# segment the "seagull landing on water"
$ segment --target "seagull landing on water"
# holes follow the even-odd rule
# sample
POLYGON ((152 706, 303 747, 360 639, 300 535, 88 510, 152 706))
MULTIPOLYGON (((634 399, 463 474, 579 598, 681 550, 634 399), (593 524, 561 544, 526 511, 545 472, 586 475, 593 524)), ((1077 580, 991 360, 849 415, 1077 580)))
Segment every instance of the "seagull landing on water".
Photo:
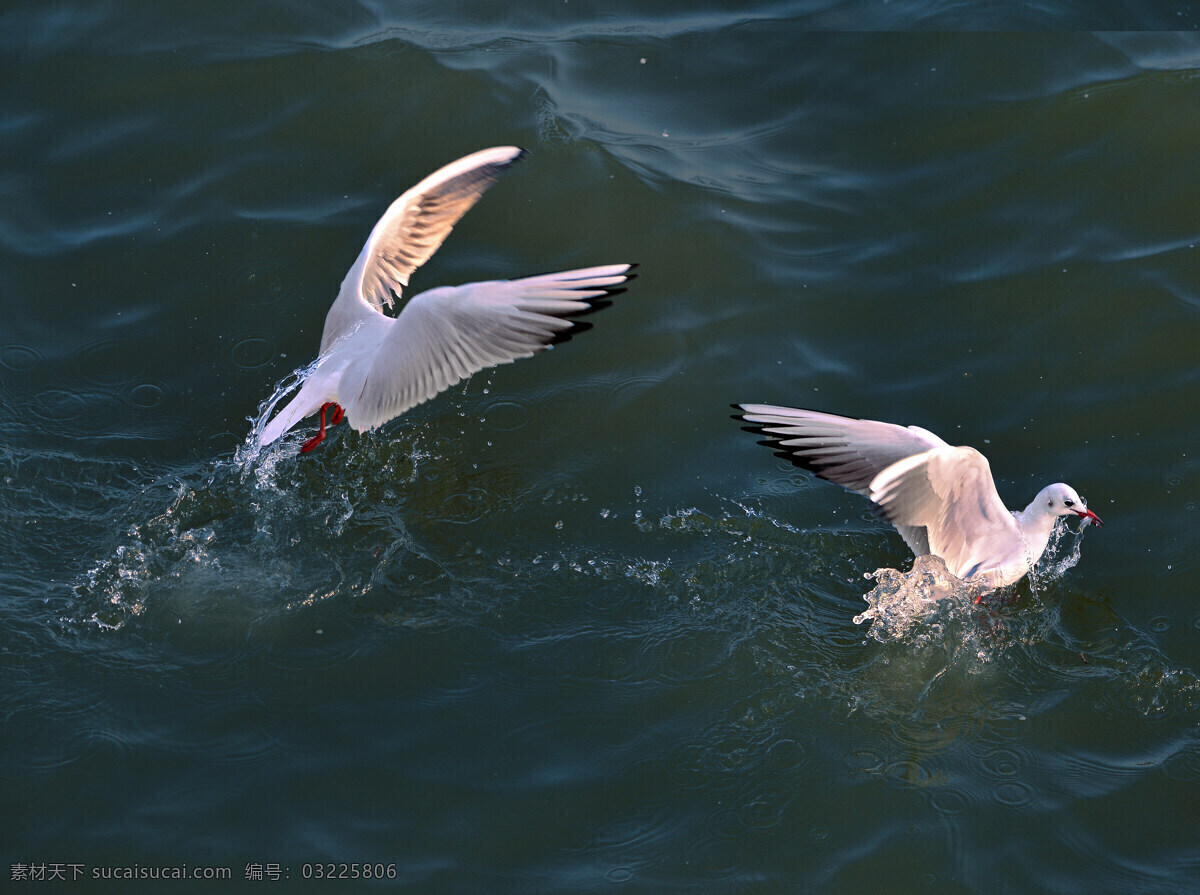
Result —
POLYGON ((310 451, 325 438, 327 422, 334 426, 344 418, 358 432, 375 428, 478 371, 535 354, 589 326, 570 319, 604 305, 632 277, 630 264, 608 265, 507 281, 502 280, 433 289, 414 296, 396 317, 385 316, 413 272, 433 255, 460 219, 498 178, 526 153, 517 147, 496 147, 471 154, 436 171, 395 200, 375 226, 327 314, 318 361, 291 402, 262 429, 260 445, 271 444, 307 416, 320 412, 320 432, 302 446, 302 452, 310 451))
POLYGON ((961 580, 981 582, 992 589, 1018 582, 1043 555, 1058 517, 1074 515, 1102 526, 1100 519, 1068 484, 1058 483, 1044 487, 1023 511, 1008 511, 998 495, 986 457, 971 447, 954 447, 925 429, 771 405, 743 404, 734 418, 750 424, 745 430, 766 436, 760 443, 774 449, 777 455, 825 479, 870 498, 880 515, 896 528, 915 555, 940 555, 950 572, 961 580))

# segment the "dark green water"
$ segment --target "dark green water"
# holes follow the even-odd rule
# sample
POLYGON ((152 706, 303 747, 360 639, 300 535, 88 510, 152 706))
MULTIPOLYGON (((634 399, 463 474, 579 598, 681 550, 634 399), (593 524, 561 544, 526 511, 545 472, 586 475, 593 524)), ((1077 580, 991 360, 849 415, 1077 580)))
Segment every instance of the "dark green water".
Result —
MULTIPOLYGON (((745 7, 564 3, 530 8, 281 4, 146 9, 114 4, 28 3, 0 15, 0 617, 2 869, 12 891, 343 891, 382 886, 417 892, 1200 892, 1200 609, 1197 605, 1200 390, 1200 39, 1180 34, 811 33, 811 27, 961 26, 975 13, 985 27, 1071 26, 1069 7, 778 5, 745 7), (531 155, 484 198, 412 284, 415 288, 634 260, 641 276, 584 335, 547 354, 478 376, 369 436, 339 428, 316 453, 296 455, 303 433, 251 462, 242 446, 261 401, 315 354, 325 311, 376 218, 396 195, 441 164, 482 147, 513 143, 531 155), (855 621, 876 568, 909 566, 905 545, 855 497, 778 461, 727 417, 735 401, 775 402, 918 425, 988 453, 1003 498, 1017 508, 1049 481, 1070 481, 1107 523, 1059 544, 1059 568, 988 611, 946 604, 882 643, 855 621), (233 883, 96 879, 133 866, 229 867, 233 883), (324 862, 386 866, 383 882, 305 880, 324 862), (69 881, 12 881, 29 864, 69 881), (246 880, 254 864, 282 878, 246 880)), ((1154 13, 1113 6, 1089 25, 1192 26, 1191 6, 1154 13)))

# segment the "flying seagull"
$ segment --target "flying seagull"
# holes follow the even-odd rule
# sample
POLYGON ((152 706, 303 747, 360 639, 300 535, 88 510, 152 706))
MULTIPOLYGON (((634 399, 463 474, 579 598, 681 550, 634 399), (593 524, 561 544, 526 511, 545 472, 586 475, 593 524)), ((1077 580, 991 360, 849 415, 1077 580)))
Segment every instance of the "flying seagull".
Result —
POLYGON ((300 449, 308 453, 325 438, 327 423, 334 426, 344 418, 355 431, 370 431, 480 370, 534 355, 589 326, 571 319, 607 303, 603 300, 625 290, 619 287, 633 277, 630 264, 616 264, 509 280, 500 280, 431 289, 410 298, 397 316, 387 316, 412 273, 433 255, 463 215, 502 174, 526 154, 521 148, 506 146, 479 151, 437 170, 395 200, 376 224, 327 314, 317 363, 294 398, 262 429, 260 445, 269 445, 308 416, 319 412, 319 432, 300 449))

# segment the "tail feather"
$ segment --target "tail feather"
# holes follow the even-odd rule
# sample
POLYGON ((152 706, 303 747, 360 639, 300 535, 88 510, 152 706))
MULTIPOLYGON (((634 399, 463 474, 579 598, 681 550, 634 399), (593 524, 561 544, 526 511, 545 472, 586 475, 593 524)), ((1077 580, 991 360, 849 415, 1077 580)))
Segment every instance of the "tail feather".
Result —
POLYGON ((281 437, 303 419, 317 411, 321 403, 304 394, 303 389, 300 394, 270 420, 264 428, 259 439, 260 445, 264 447, 272 443, 281 437))

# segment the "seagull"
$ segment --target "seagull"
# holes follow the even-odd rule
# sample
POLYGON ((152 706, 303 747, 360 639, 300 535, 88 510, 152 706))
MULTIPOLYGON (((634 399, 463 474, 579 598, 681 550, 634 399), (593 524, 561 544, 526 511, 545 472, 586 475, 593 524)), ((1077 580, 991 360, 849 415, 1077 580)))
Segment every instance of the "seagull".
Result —
POLYGON ((433 255, 463 215, 504 172, 527 154, 522 148, 505 145, 476 152, 437 170, 395 200, 376 224, 327 314, 317 361, 294 398, 263 429, 258 443, 268 446, 306 417, 319 412, 319 433, 302 445, 301 452, 311 451, 325 438, 327 426, 344 420, 359 433, 378 427, 480 370, 534 355, 591 326, 571 318, 607 305, 606 298, 626 290, 618 287, 633 277, 631 264, 616 264, 509 280, 500 280, 431 289, 410 298, 397 316, 387 315, 412 273, 433 255))
POLYGON ((1019 582, 1043 554, 1058 517, 1074 515, 1100 526, 1101 520, 1068 484, 1056 483, 1043 488, 1023 511, 1008 511, 997 492, 987 459, 971 446, 952 446, 926 429, 772 405, 742 404, 734 418, 750 424, 746 430, 766 437, 760 443, 774 449, 777 455, 825 479, 869 498, 878 514, 893 525, 916 556, 933 554, 943 558, 949 571, 962 581, 983 583, 990 590, 1019 582))

